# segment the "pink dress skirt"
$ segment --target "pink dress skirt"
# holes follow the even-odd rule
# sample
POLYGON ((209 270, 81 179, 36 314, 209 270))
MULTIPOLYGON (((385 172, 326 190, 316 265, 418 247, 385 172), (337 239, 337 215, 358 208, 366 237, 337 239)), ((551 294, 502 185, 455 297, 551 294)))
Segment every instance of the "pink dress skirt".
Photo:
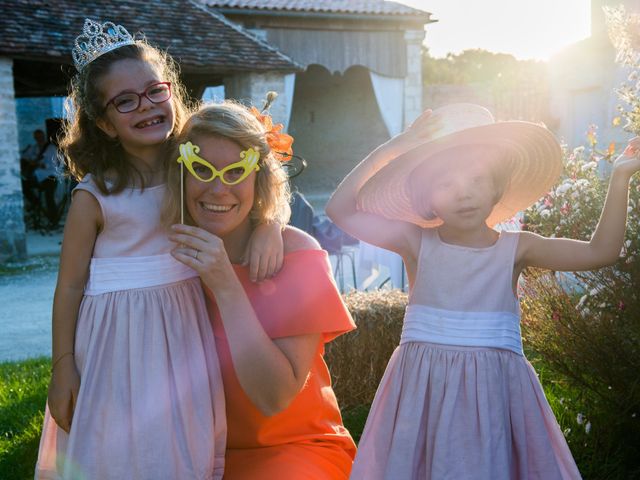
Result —
POLYGON ((75 361, 82 380, 69 436, 55 424, 47 408, 36 470, 36 479, 156 480, 169 479, 221 479, 223 474, 226 436, 224 398, 214 339, 199 279, 168 254, 151 257, 92 260, 91 277, 81 304, 76 328, 75 361))
POLYGON ((525 357, 506 349, 448 345, 420 342, 408 342, 400 345, 392 355, 369 415, 350 478, 360 480, 508 480, 532 480, 577 479, 581 478, 561 431, 547 402, 535 372, 525 357))

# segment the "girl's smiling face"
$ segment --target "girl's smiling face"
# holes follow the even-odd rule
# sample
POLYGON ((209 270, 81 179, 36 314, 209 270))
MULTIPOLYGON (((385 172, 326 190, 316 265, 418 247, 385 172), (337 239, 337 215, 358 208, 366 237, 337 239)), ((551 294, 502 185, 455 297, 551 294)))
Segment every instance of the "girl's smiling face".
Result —
POLYGON ((117 111, 113 103, 107 104, 113 98, 124 93, 141 93, 146 91, 149 86, 166 80, 162 78, 159 70, 151 63, 140 60, 124 59, 116 62, 110 67, 108 73, 100 78, 99 84, 105 111, 97 121, 99 127, 110 137, 118 140, 127 152, 134 155, 139 155, 142 150, 162 146, 172 133, 174 127, 175 115, 172 99, 159 103, 154 103, 144 96, 140 100, 140 104, 137 109, 127 113, 121 113, 117 111))
MULTIPOLYGON (((254 203, 256 174, 254 170, 239 183, 234 185, 224 184, 218 177, 210 182, 202 182, 189 173, 185 173, 185 206, 196 225, 223 239, 226 245, 229 240, 236 245, 244 245, 250 236, 252 230, 250 215, 254 203)), ((198 155, 207 161, 220 171, 225 167, 241 160, 240 153, 246 149, 226 137, 207 135, 203 135, 192 139, 193 144, 200 147, 198 155)), ((210 172, 202 172, 203 177, 210 172)))

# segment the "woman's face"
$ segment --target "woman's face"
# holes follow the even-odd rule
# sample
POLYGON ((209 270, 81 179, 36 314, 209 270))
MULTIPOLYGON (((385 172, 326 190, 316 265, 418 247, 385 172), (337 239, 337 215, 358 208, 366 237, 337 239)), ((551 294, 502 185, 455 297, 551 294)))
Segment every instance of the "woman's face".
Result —
MULTIPOLYGON (((247 240, 251 233, 251 223, 249 215, 254 203, 256 172, 252 171, 246 178, 236 185, 226 185, 218 177, 209 182, 202 182, 189 173, 185 173, 185 203, 188 211, 196 225, 225 240, 243 242, 247 240)), ((241 160, 240 153, 245 149, 230 139, 217 136, 199 136, 191 141, 200 148, 198 155, 207 161, 219 171, 225 167, 241 160)), ((203 171, 201 175, 206 176, 211 173, 203 171)))

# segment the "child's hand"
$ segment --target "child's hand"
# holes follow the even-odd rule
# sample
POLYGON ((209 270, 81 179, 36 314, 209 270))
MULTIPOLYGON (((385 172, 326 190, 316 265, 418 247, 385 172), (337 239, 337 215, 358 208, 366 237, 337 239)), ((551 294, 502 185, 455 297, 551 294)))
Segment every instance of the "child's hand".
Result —
POLYGON ((249 265, 250 280, 254 282, 263 280, 273 276, 281 269, 283 262, 283 250, 284 250, 281 225, 276 223, 269 224, 259 224, 254 230, 250 238, 245 252, 243 265, 249 265))
POLYGON ((394 142, 401 144, 406 151, 425 142, 431 140, 442 127, 441 120, 437 113, 435 115, 431 109, 427 109, 401 134, 394 138, 394 142))
POLYGON ((75 365, 74 358, 71 354, 59 360, 54 367, 48 391, 48 404, 50 413, 58 426, 66 432, 69 433, 80 386, 80 378, 75 365))
POLYGON ((614 170, 621 173, 631 176, 640 169, 640 137, 634 137, 629 142, 622 155, 617 158, 614 163, 614 170))

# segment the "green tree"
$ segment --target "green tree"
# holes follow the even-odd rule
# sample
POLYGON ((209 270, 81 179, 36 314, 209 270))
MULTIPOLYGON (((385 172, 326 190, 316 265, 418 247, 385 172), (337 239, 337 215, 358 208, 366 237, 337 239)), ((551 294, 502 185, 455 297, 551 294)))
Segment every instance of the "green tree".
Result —
POLYGON ((470 49, 457 54, 448 53, 445 58, 435 58, 431 56, 427 47, 423 47, 422 54, 423 80, 424 84, 457 84, 480 83, 499 83, 509 85, 513 85, 523 81, 536 81, 546 78, 546 64, 540 61, 528 60, 524 61, 518 60, 511 54, 495 53, 480 49, 470 49))

